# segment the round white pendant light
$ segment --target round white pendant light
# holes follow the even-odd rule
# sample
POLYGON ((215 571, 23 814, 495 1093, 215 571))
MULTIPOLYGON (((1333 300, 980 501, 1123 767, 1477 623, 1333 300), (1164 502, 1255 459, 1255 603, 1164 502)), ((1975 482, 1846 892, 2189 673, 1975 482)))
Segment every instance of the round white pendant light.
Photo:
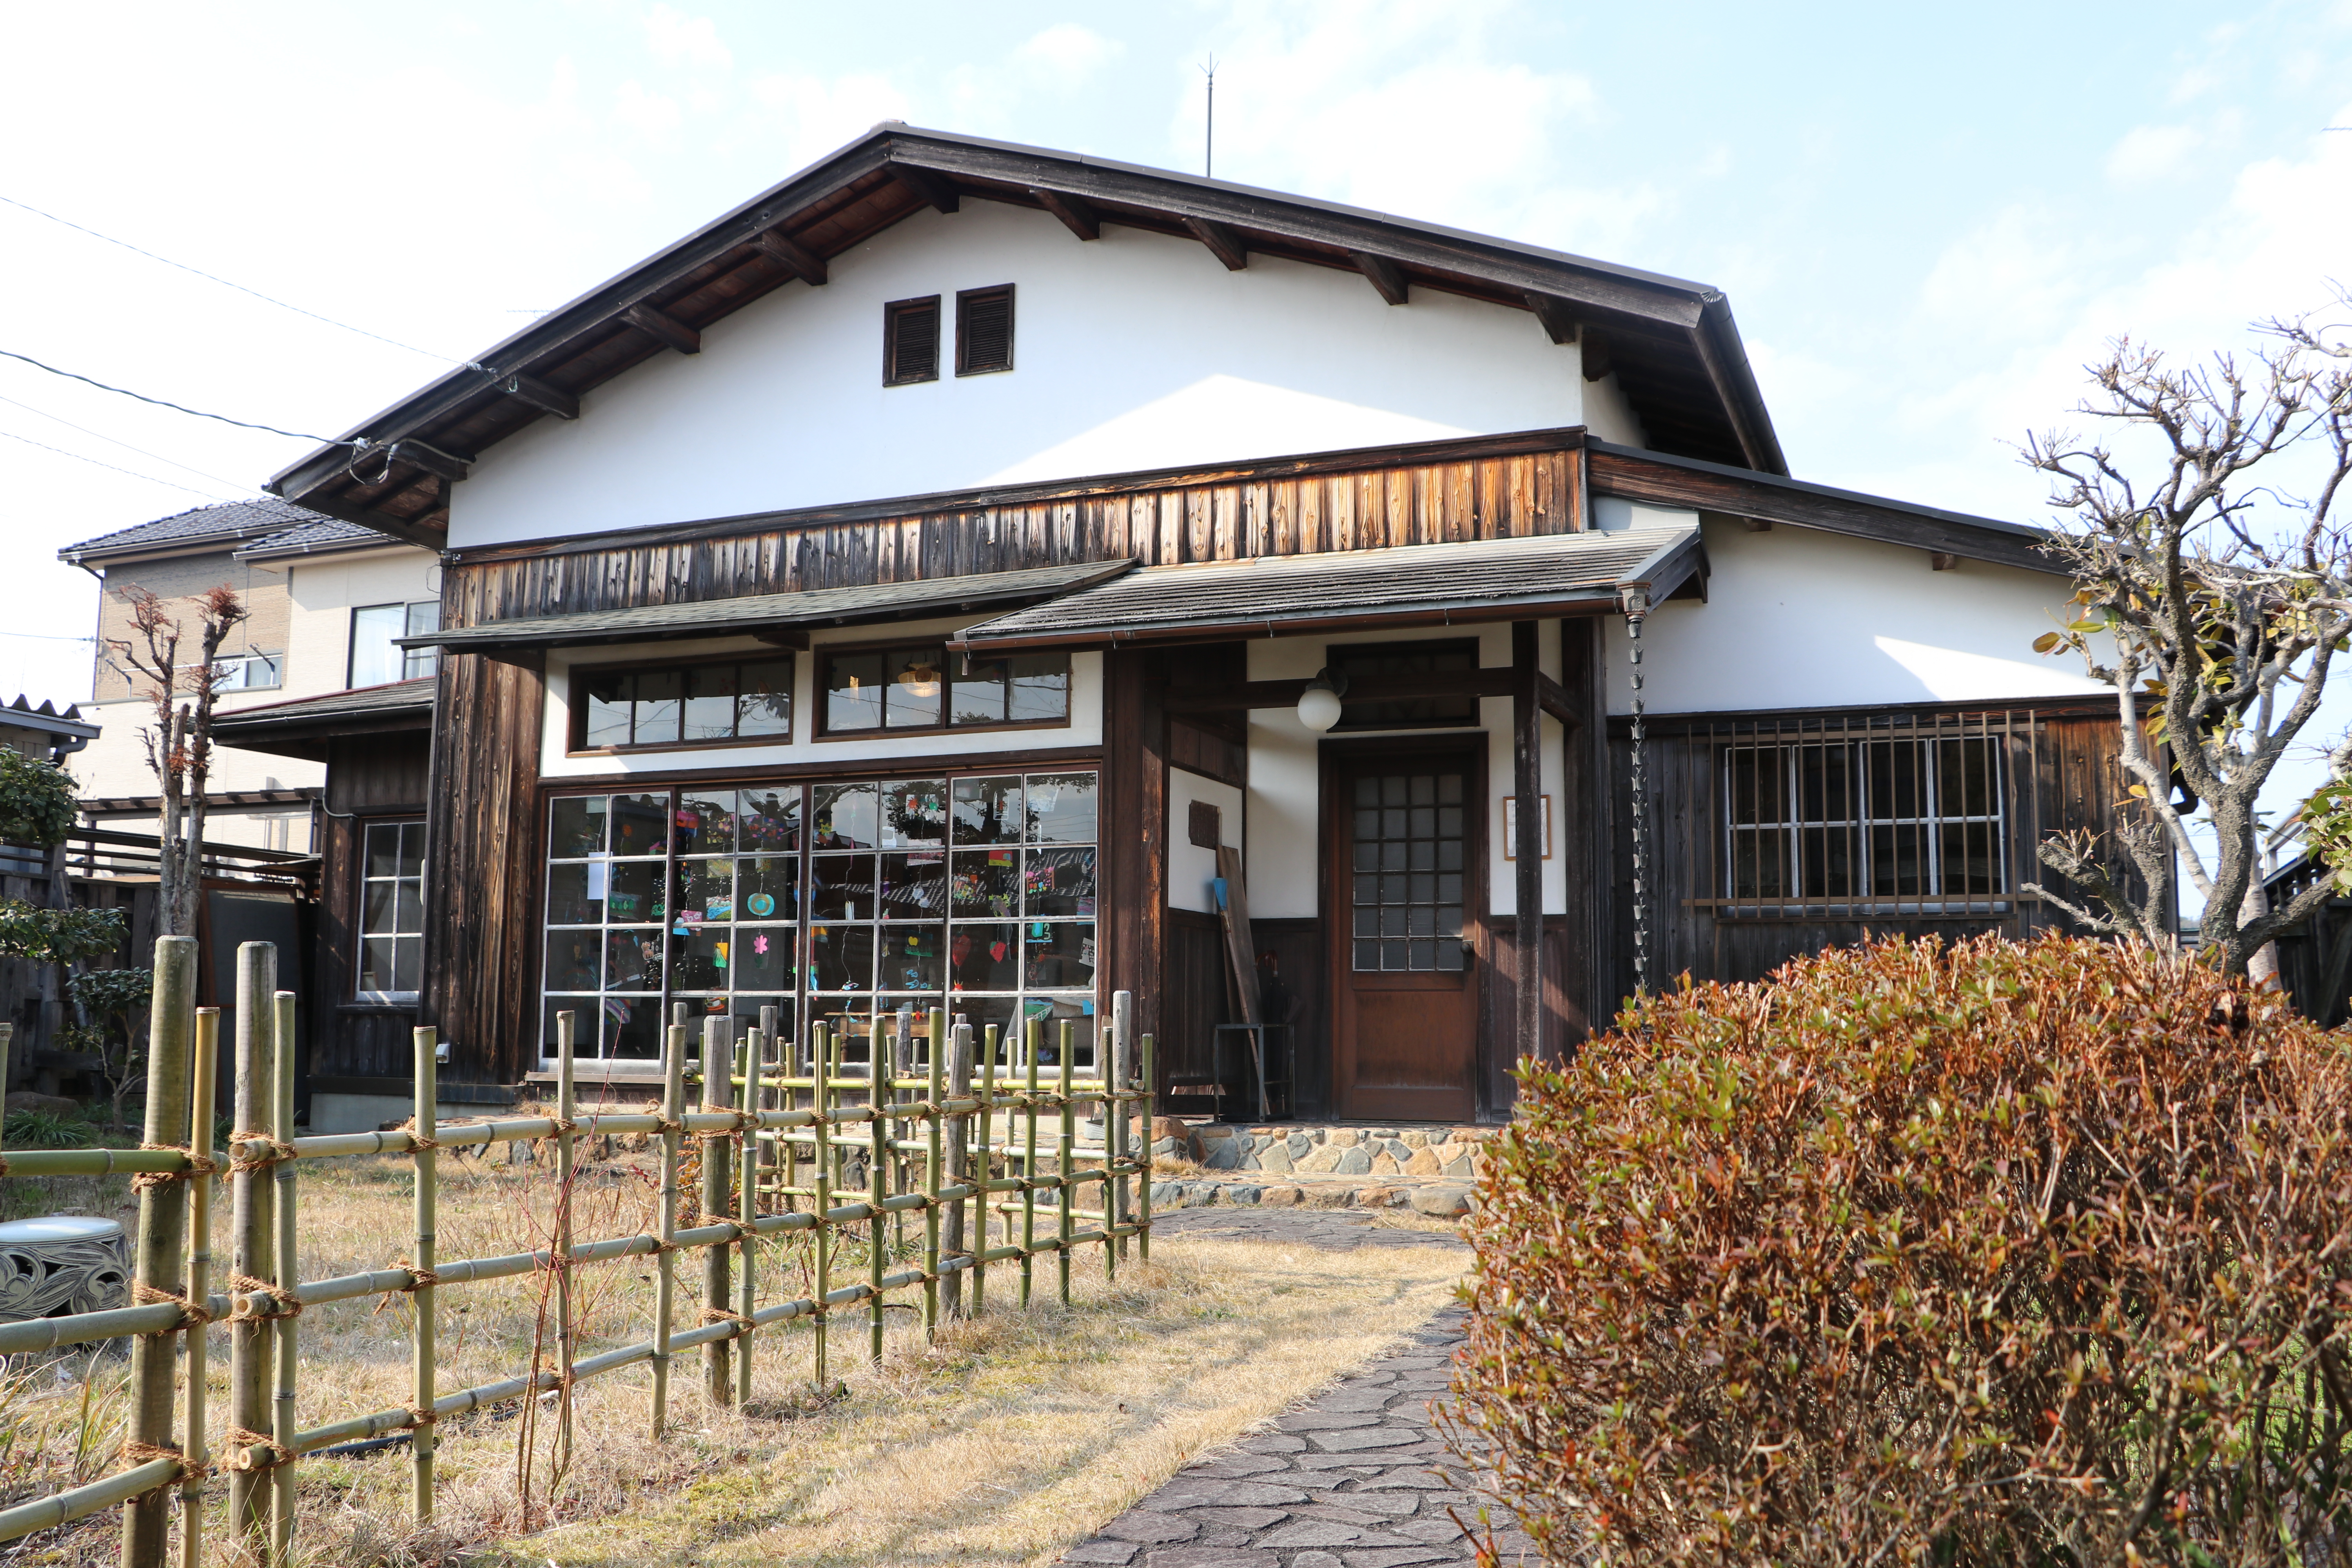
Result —
POLYGON ((1299 699, 1297 709, 1298 720, 1308 731, 1318 733, 1328 732, 1338 723, 1342 715, 1341 697, 1348 686, 1347 677, 1325 667, 1309 684, 1299 699))

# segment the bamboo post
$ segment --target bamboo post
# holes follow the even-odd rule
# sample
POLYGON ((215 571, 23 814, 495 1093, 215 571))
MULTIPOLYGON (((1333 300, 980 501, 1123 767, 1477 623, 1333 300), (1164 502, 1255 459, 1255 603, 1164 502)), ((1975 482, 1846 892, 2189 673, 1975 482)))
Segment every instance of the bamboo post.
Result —
MULTIPOLYGON (((296 1502, 292 1441, 297 1431, 296 1383, 299 1363, 298 1318, 289 1311, 277 1316, 273 1324, 276 1358, 272 1406, 272 1434, 281 1461, 271 1468, 273 1560, 281 1568, 290 1563, 296 1502)), ((273 993, 271 1125, 273 1139, 289 1145, 294 1136, 295 1016, 296 994, 279 989, 273 993)), ((271 1214, 275 1237, 272 1252, 273 1276, 278 1293, 290 1299, 299 1281, 296 1162, 286 1158, 274 1164, 271 1214)))
POLYGON ((687 1034, 682 1004, 666 1033, 664 1064, 663 1140, 658 1217, 656 1319, 652 1361, 653 1379, 652 1434, 659 1441, 666 1428, 675 1289, 675 1240, 679 1185, 680 1119, 684 1109, 684 1059, 687 1034))
MULTIPOLYGON (((741 1230, 739 1246, 736 1314, 749 1321, 756 1304, 756 1243, 751 1228, 758 1215, 757 1187, 760 1154, 757 1120, 753 1120, 739 1138, 737 1152, 738 1173, 737 1215, 741 1230)), ((737 1055, 742 1066, 745 1106, 755 1113, 764 1106, 764 1055, 769 1034, 764 1026, 751 1028, 737 1055)), ((751 1399, 753 1330, 744 1327, 736 1354, 736 1405, 740 1409, 751 1399)))
POLYGON ((992 1116, 994 1096, 994 1070, 1000 1038, 998 1026, 987 1025, 983 1032, 976 1138, 977 1149, 973 1166, 975 1181, 980 1189, 971 1203, 977 1237, 972 1280, 971 1313, 976 1318, 983 1311, 992 1194, 987 1188, 993 1167, 992 1134, 992 1116))
POLYGON ((1060 1301, 1066 1308, 1071 1301, 1071 1243, 1076 1190, 1073 1185, 1076 1131, 1076 1109, 1073 1098, 1075 1024, 1066 1018, 1060 1025, 1057 1056, 1059 1128, 1057 1149, 1057 1173, 1060 1184, 1057 1190, 1057 1267, 1060 1301))
MULTIPOLYGON (((1136 1043, 1132 1032, 1132 992, 1123 990, 1114 993, 1111 1017, 1112 1043, 1105 1075, 1110 1092, 1120 1097, 1106 1104, 1107 1118, 1116 1122, 1119 1135, 1113 1151, 1115 1159, 1132 1161, 1137 1139, 1132 1115, 1136 1102, 1124 1097, 1132 1092, 1136 1043)), ((1131 1212, 1129 1178, 1122 1173, 1114 1184, 1115 1199, 1109 1211, 1113 1228, 1129 1223, 1131 1212)), ((1152 1127, 1148 1121, 1141 1129, 1141 1146, 1147 1166, 1154 1139, 1152 1127)), ((1116 1238, 1116 1258, 1122 1260, 1129 1255, 1129 1239, 1121 1235, 1116 1238)))
POLYGON ((878 1364, 884 1355, 885 1319, 882 1282, 886 1270, 889 1218, 879 1206, 888 1194, 889 1151, 895 1126, 882 1119, 884 1110, 894 1101, 896 1079, 893 1071, 895 1050, 877 1026, 869 1037, 870 1105, 875 1114, 868 1125, 870 1137, 866 1197, 870 1213, 868 1272, 869 1359, 878 1364))
MULTIPOLYGON (((732 1109, 732 1019, 707 1016, 704 1020, 701 1056, 704 1111, 725 1111, 732 1109)), ((707 1225, 725 1217, 734 1144, 730 1134, 720 1131, 701 1135, 701 1223, 707 1225)), ((702 1346, 705 1397, 712 1406, 725 1407, 732 1398, 731 1340, 720 1339, 702 1346)), ((730 1300, 731 1257, 727 1247, 715 1245, 703 1248, 703 1300, 707 1310, 724 1313, 730 1300)))
MULTIPOLYGON (((194 996, 196 946, 194 938, 164 935, 155 941, 144 1140, 152 1147, 184 1146, 188 1130, 192 1010, 194 996)), ((142 1302, 182 1296, 187 1182, 170 1180, 144 1184, 139 1191, 133 1300, 142 1302)), ((173 1442, 176 1344, 169 1334, 155 1334, 132 1339, 126 1457, 139 1462, 170 1456, 173 1442)), ((160 1488, 123 1504, 122 1568, 162 1568, 167 1546, 169 1492, 160 1488)))
MULTIPOLYGON (((779 1034, 780 1011, 773 1004, 761 1006, 760 1030, 764 1051, 775 1057, 780 1077, 791 1077, 791 1069, 785 1056, 786 1043, 779 1034)), ((759 1166, 773 1178, 779 1165, 785 1170, 778 1184, 791 1185, 793 1178, 784 1150, 788 1147, 780 1141, 761 1140, 755 1135, 753 1144, 759 1154, 759 1166)), ((779 1109, 776 1087, 768 1083, 762 1070, 762 1090, 755 1109, 764 1111, 779 1109)), ((761 1060, 764 1070, 764 1057, 755 1055, 755 1060, 761 1060)))
MULTIPOLYGON (((962 1100, 971 1097, 972 1037, 970 1024, 959 1016, 951 1030, 947 1091, 950 1100, 962 1100)), ((959 1111, 948 1130, 948 1180, 954 1184, 972 1184, 969 1113, 959 1111)), ((958 1199, 950 1205, 945 1215, 944 1249, 951 1258, 967 1256, 966 1227, 968 1199, 958 1199)), ((944 1310, 951 1318, 963 1316, 963 1280, 968 1269, 950 1274, 944 1282, 944 1310)), ((979 1246, 985 1247, 984 1233, 979 1246)))
MULTIPOLYGON (((0 1021, 0 1103, 5 1103, 9 1065, 15 1026, 0 1021)), ((5 1151, 5 1114, 0 1114, 0 1151, 5 1151)))
POLYGON ((1043 1024, 1037 1019, 1026 1019, 1024 1039, 1026 1054, 1024 1079, 1024 1109, 1025 1123, 1022 1198, 1022 1240, 1020 1304, 1024 1310, 1029 1306, 1032 1293, 1035 1218, 1034 1182, 1037 1174, 1037 1124, 1038 1064, 1043 1024))
MULTIPOLYGON (((269 1001, 276 988, 276 951, 273 943, 247 942, 238 946, 233 1121, 239 1136, 267 1135, 270 1126, 275 1078, 274 1015, 269 1001)), ((270 1164, 239 1163, 234 1170, 231 1189, 231 1273, 241 1279, 258 1280, 273 1277, 270 1164)), ((243 1317, 230 1330, 230 1426, 257 1436, 270 1426, 268 1380, 273 1326, 268 1317, 243 1317)), ((247 1563, 258 1563, 264 1555, 269 1504, 269 1474, 267 1468, 237 1468, 231 1472, 229 1492, 230 1529, 247 1563)))
MULTIPOLYGON (((217 1060, 219 1008, 208 1007, 197 1010, 191 1075, 189 1149, 197 1173, 189 1183, 189 1247, 186 1292, 189 1302, 202 1304, 208 1300, 212 1273, 211 1228, 213 1178, 205 1168, 214 1153, 213 1104, 217 1060)), ((186 1393, 182 1451, 191 1469, 181 1489, 181 1562, 184 1568, 201 1568, 204 1485, 200 1468, 207 1462, 207 1320, 201 1316, 190 1322, 185 1341, 186 1393)), ((0 1062, 0 1082, 5 1082, 5 1062, 0 1062)))
POLYGON ((814 1279, 814 1383, 821 1394, 826 1387, 830 1276, 832 1183, 828 1086, 831 1081, 832 1035, 823 1023, 812 1022, 809 1026, 809 1039, 815 1082, 812 1128, 814 1142, 813 1173, 814 1226, 813 1241, 814 1279))
POLYGON ((411 1293, 414 1311, 412 1417, 413 1510, 420 1525, 432 1518, 436 1429, 430 1416, 436 1395, 436 1287, 430 1281, 436 1259, 437 1197, 437 1029, 431 1027, 414 1028, 414 1229, 412 1270, 418 1280, 411 1293))
POLYGON ((1140 1075, 1139 1087, 1142 1097, 1139 1102, 1147 1131, 1146 1151, 1143 1179, 1139 1184, 1138 1210, 1138 1255, 1140 1261, 1148 1263, 1150 1259, 1151 1212, 1151 1190, 1154 1164, 1150 1151, 1156 1140, 1150 1139, 1149 1130, 1157 1124, 1154 1110, 1154 1039, 1150 1033, 1140 1036, 1140 1075))
POLYGON ((940 1276, 941 1235, 940 1198, 943 1169, 943 1129, 940 1104, 943 1098, 946 1044, 946 1014, 935 1007, 929 1013, 927 1093, 929 1110, 925 1118, 927 1136, 924 1223, 926 1279, 924 1318, 927 1338, 936 1338, 940 1306, 940 1276))
MULTIPOLYGON (((577 1153, 575 1132, 572 1130, 577 1110, 575 1049, 577 1023, 575 1012, 564 1009, 556 1016, 559 1052, 558 1076, 557 1199, 553 1221, 552 1254, 558 1310, 557 1338, 561 1367, 565 1374, 579 1358, 574 1329, 570 1277, 574 1242, 572 1219, 577 1153)), ((568 1374, 558 1399, 558 1453, 569 1455, 572 1444, 572 1401, 568 1374)))

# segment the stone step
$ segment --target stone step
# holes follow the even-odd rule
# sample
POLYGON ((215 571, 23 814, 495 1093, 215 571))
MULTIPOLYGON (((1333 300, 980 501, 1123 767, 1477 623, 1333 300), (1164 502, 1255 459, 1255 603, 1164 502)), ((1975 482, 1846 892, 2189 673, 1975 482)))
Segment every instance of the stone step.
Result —
POLYGON ((1155 1152, 1189 1158, 1213 1171, 1261 1173, 1268 1175, 1473 1178, 1484 1163, 1481 1147, 1499 1128, 1443 1124, 1302 1123, 1263 1125, 1172 1122, 1164 1117, 1155 1124, 1155 1152))
POLYGON ((1150 1190, 1155 1212, 1215 1205, 1388 1210, 1406 1210, 1433 1217, 1457 1218, 1467 1215, 1475 1205, 1475 1186, 1469 1180, 1395 1178, 1379 1181, 1328 1177, 1259 1176, 1255 1179, 1236 1176, 1177 1177, 1155 1180, 1150 1190))

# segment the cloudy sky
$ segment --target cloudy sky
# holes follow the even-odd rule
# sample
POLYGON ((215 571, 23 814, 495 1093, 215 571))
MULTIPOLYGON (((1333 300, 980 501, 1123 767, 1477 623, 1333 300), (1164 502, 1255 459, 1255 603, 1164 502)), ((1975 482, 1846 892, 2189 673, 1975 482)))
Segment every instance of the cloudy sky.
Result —
MULTIPOLYGON (((307 435, 332 433, 884 118, 1197 171, 1202 155, 1202 63, 1218 60, 1216 172, 1225 178, 1400 212, 1706 281, 1727 291, 1799 476, 2026 521, 2042 517, 2042 490, 2004 444, 2063 416, 2103 339, 2130 331, 2187 354, 2243 345, 2248 320, 2319 306, 2331 274, 2352 279, 2352 132, 2351 4, 2258 5, 2222 23, 2210 5, 1998 5, 1937 14, 1860 5, 1574 6, 1484 0, 1173 0, 1159 6, 706 5, 606 0, 55 6, 7 0, 10 87, 0 106, 1 348, 156 396, 307 435), (29 206, 373 334, 373 338, 275 307, 34 215, 29 206)), ((54 560, 59 545, 211 500, 245 495, 305 444, 183 417, 0 360, 0 696, 86 696, 96 584, 54 560)))

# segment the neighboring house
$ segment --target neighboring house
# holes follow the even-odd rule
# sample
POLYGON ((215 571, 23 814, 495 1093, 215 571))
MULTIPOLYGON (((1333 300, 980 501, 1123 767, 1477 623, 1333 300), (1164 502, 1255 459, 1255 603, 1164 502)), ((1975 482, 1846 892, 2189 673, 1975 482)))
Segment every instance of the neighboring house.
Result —
MULTIPOLYGON (((248 613, 224 647, 217 710, 221 716, 299 697, 394 681, 429 671, 433 657, 400 650, 394 639, 431 626, 439 608, 432 552, 270 498, 201 508, 82 542, 59 552, 61 559, 91 571, 102 583, 91 704, 105 731, 75 763, 87 820, 97 825, 152 833, 158 790, 144 743, 153 723, 150 690, 112 644, 131 639, 130 589, 157 593, 181 611, 183 665, 199 657, 201 634, 193 601, 223 584, 237 591, 248 613)), ((314 813, 326 776, 320 764, 221 748, 214 754, 208 788, 207 841, 306 854, 315 852, 314 813)))
MULTIPOLYGON (((57 967, 0 957, 0 1021, 15 1026, 15 1037, 7 1062, 0 1065, 0 1093, 39 1074, 35 1058, 47 1047, 63 1016, 57 967)), ((36 707, 21 693, 13 703, 0 703, 0 744, 27 759, 74 767, 79 756, 100 734, 100 726, 84 719, 78 707, 68 705, 61 713, 47 700, 36 707)), ((18 901, 44 909, 68 907, 66 847, 12 844, 0 839, 0 901, 18 901)))
MULTIPOLYGON (((1255 948, 1292 999, 1299 1110, 1381 1121, 1502 1116, 1514 1058, 1602 1027, 1638 976, 1757 976, 1786 956, 1880 931, 2035 930, 2033 843, 2050 830, 2106 826, 2117 798, 2111 700, 2028 647, 2069 595, 2033 530, 1791 479, 1723 295, 1704 286, 1424 224, 1188 176, 888 124, 722 216, 383 414, 271 482, 288 500, 440 554, 443 627, 403 641, 441 654, 427 748, 418 692, 392 719, 341 698, 238 719, 239 742, 308 760, 371 757, 331 882, 357 900, 350 1006, 386 975, 452 1048, 442 1079, 485 1100, 551 1066, 557 1014, 577 1016, 584 1076, 643 1079, 671 1009, 845 1030, 856 1060, 893 1015, 943 1005, 979 1025, 1072 1026, 1086 1057, 1113 991, 1131 991, 1168 1089, 1227 1076, 1213 1032, 1229 1005, 1214 887, 1221 847, 1238 849, 1255 948)), ((409 1065, 394 1033, 314 1034, 312 1125, 368 1125, 400 1110, 409 1065)))

